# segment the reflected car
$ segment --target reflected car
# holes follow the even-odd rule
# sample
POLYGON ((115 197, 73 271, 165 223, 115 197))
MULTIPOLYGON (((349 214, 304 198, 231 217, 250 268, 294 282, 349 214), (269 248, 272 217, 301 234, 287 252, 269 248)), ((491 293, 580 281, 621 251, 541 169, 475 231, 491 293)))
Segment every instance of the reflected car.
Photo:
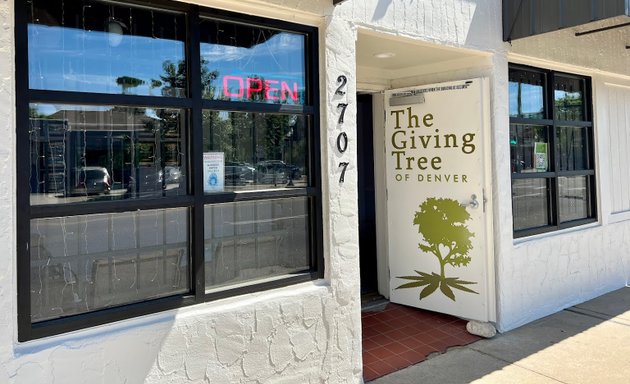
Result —
POLYGON ((290 170, 284 162, 280 160, 266 160, 259 162, 256 166, 256 174, 257 182, 263 184, 283 184, 288 182, 290 175, 290 170))
POLYGON ((225 166, 224 171, 224 182, 226 186, 236 186, 245 185, 246 181, 241 172, 240 166, 225 166))
POLYGON ((72 190, 72 194, 106 194, 110 193, 112 185, 112 180, 106 168, 94 166, 81 167, 77 172, 77 177, 78 181, 72 190))
POLYGON ((227 162, 224 168, 225 180, 225 185, 244 185, 253 183, 256 179, 256 168, 247 163, 241 162, 227 162))

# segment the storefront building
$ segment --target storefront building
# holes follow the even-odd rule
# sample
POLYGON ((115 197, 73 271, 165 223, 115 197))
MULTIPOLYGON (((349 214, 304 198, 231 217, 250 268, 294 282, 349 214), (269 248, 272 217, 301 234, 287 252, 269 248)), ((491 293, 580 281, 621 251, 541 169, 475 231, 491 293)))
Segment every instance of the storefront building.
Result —
POLYGON ((453 0, 441 2, 382 0, 354 1, 198 0, 191 3, 171 0, 11 0, 0 3, 0 132, 1 218, 0 245, 0 355, 0 382, 259 383, 361 383, 361 295, 375 292, 395 302, 484 322, 503 332, 628 284, 630 273, 630 175, 624 168, 630 143, 630 57, 629 6, 627 1, 581 1, 579 7, 567 7, 566 2, 453 0))

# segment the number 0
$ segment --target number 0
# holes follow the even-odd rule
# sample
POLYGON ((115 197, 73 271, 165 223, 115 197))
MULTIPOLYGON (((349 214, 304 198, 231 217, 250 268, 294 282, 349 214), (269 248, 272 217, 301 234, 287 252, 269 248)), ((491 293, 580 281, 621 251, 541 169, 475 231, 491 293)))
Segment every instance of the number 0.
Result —
POLYGON ((348 143, 348 138, 346 132, 342 132, 338 135, 337 140, 337 149, 338 149, 340 153, 344 153, 347 149, 348 143))

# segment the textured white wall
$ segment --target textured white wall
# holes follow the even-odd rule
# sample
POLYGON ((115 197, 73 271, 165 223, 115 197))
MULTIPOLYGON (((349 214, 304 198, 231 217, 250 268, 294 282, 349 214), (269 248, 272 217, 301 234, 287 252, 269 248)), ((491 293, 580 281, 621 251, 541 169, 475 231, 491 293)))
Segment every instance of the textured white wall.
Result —
MULTIPOLYGON (((324 280, 198 305, 26 343, 17 343, 16 304, 14 181, 15 170, 14 141, 15 137, 13 11, 13 1, 0 1, 0 129, 3 139, 0 143, 0 212, 0 325, 4 330, 0 335, 0 383, 143 383, 233 383, 237 382, 320 383, 355 383, 361 381, 361 362, 356 184, 356 148, 352 147, 342 156, 330 150, 340 128, 336 123, 336 100, 332 100, 338 73, 346 73, 350 81, 348 85, 348 101, 354 103, 354 33, 349 23, 329 15, 333 9, 331 1, 256 1, 228 2, 218 0, 198 3, 240 10, 244 12, 320 26, 322 112, 321 125, 323 194, 326 276, 324 280), (352 163, 345 184, 338 184, 339 171, 336 165, 341 158, 352 163)), ((349 108, 346 114, 348 136, 355 137, 355 108, 349 108)))
POLYGON ((356 22, 358 27, 387 34, 415 38, 424 42, 483 51, 491 54, 486 64, 479 58, 467 68, 440 69, 438 65, 414 76, 378 80, 393 88, 460 79, 472 76, 486 75, 491 77, 493 186, 495 263, 497 292, 498 329, 506 331, 627 284, 630 277, 630 257, 627 252, 628 231, 630 215, 612 215, 607 199, 625 178, 613 178, 604 164, 609 123, 605 97, 601 92, 604 80, 614 84, 627 84, 630 73, 627 65, 617 57, 624 54, 620 47, 625 35, 618 31, 602 37, 575 38, 572 31, 562 31, 513 42, 513 47, 501 41, 501 1, 413 1, 366 0, 362 2, 350 1, 342 6, 344 16, 356 22), (592 225, 558 233, 513 240, 512 229, 508 94, 508 56, 516 62, 593 76, 596 102, 596 145, 598 152, 598 197, 602 225, 592 225), (616 50, 617 56, 601 54, 603 47, 616 50), (614 75, 606 74, 606 70, 618 72, 614 75))
POLYGON ((403 0, 350 0, 340 6, 344 18, 355 21, 357 25, 388 33, 398 34, 402 36, 417 37, 427 42, 487 50, 491 50, 498 47, 501 41, 501 1, 497 0, 419 0, 415 1, 403 0))
MULTIPOLYGON (((213 382, 347 383, 361 381, 361 363, 357 213, 355 86, 355 39, 357 27, 414 38, 439 45, 482 50, 490 55, 473 69, 424 73, 391 82, 397 87, 481 75, 491 76, 493 185, 494 221, 499 329, 507 330, 613 289, 628 282, 630 222, 609 220, 609 210, 602 209, 603 224, 514 243, 512 233, 507 96, 507 45, 501 42, 501 0, 350 0, 333 9, 331 0, 251 0, 236 2, 225 0, 196 0, 201 4, 320 26, 321 141, 324 214, 324 251, 326 262, 325 280, 181 309, 28 343, 16 343, 15 214, 15 164, 14 147, 15 131, 14 82, 13 1, 0 1, 0 135, 0 258, 0 343, 0 383, 119 383, 196 383, 213 382), (333 97, 338 74, 348 75, 347 100, 350 104, 343 127, 337 124, 337 98, 333 97), (343 129, 349 136, 348 152, 340 154, 334 149, 337 136, 343 129), (339 184, 339 161, 350 161, 344 184, 339 184)), ((599 170, 600 197, 609 192, 610 176, 599 170)), ((598 142, 605 122, 596 118, 598 142)))
POLYGON ((0 138, 0 181, 0 236, 0 330, 0 382, 8 382, 11 373, 7 363, 12 361, 14 352, 13 348, 15 338, 16 310, 15 235, 15 171, 15 158, 14 154, 15 134, 14 77, 13 1, 2 1, 0 5, 0 138))
MULTIPOLYGON (((629 87, 630 68, 623 74, 605 74, 598 68, 577 67, 572 60, 572 51, 565 46, 560 51, 550 46, 544 52, 540 51, 537 56, 547 56, 542 59, 522 55, 518 49, 513 48, 510 60, 518 63, 591 76, 593 80, 593 87, 597 194, 599 223, 584 226, 548 234, 513 240, 509 180, 509 152, 507 104, 503 105, 504 111, 497 111, 501 116, 505 116, 505 123, 496 127, 497 132, 495 146, 495 175, 498 189, 494 193, 501 195, 503 209, 495 213, 495 238, 497 265, 497 297, 499 310, 498 327, 503 332, 624 286, 630 281, 630 255, 627 251, 630 239, 630 214, 614 214, 615 204, 609 197, 626 182, 627 176, 616 177, 614 173, 616 168, 626 168, 621 164, 611 164, 609 147, 610 135, 617 131, 610 113, 621 108, 627 113, 627 106, 619 106, 618 101, 610 102, 610 87, 629 87), (567 52, 562 61, 550 61, 563 59, 557 55, 561 52, 567 52)), ((502 76, 496 67, 496 77, 504 76, 504 85, 495 91, 504 93, 503 99, 507 100, 507 68, 502 76)), ((567 40, 560 39, 561 44, 571 44, 572 49, 579 50, 581 39, 567 40)), ((545 40, 551 43, 553 39, 546 35, 545 40)), ((624 141, 624 152, 630 144, 624 141)))

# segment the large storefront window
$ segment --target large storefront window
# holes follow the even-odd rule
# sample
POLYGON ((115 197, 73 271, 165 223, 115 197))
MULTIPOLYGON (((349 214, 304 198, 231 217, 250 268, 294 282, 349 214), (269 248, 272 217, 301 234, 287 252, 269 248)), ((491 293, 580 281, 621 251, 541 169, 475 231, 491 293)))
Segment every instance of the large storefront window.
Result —
POLYGON ((514 232, 517 237, 575 226, 596 220, 595 179, 593 129, 590 99, 590 78, 513 65, 509 72, 510 135, 514 232))
POLYGON ((18 124, 18 298, 19 340, 27 340, 237 294, 252 292, 322 277, 321 212, 317 115, 317 28, 224 12, 176 2, 125 3, 94 0, 32 0, 16 8, 16 36, 27 47, 17 54, 18 124))
POLYGON ((186 195, 187 157, 187 147, 184 132, 187 113, 181 109, 134 107, 41 104, 30 104, 30 149, 31 165, 30 180, 32 205, 142 198, 147 198, 186 195))
POLYGON ((212 19, 204 18, 201 23, 201 42, 202 74, 208 78, 203 83, 203 92, 204 98, 215 100, 243 101, 269 103, 298 104, 305 104, 306 69, 304 52, 306 41, 304 35, 273 29, 263 28, 212 19))
POLYGON ((304 116, 297 115, 248 113, 204 110, 203 116, 204 138, 204 153, 221 155, 225 163, 224 185, 205 184, 205 193, 244 190, 256 190, 272 188, 302 188, 308 186, 308 177, 309 173, 306 150, 308 146, 307 127, 309 123, 304 116))
POLYGON ((125 6, 120 3, 94 0, 33 0, 28 2, 28 34, 29 84, 31 89, 142 95, 185 97, 187 89, 186 83, 185 56, 186 16, 180 12, 168 12, 149 8, 125 6))

